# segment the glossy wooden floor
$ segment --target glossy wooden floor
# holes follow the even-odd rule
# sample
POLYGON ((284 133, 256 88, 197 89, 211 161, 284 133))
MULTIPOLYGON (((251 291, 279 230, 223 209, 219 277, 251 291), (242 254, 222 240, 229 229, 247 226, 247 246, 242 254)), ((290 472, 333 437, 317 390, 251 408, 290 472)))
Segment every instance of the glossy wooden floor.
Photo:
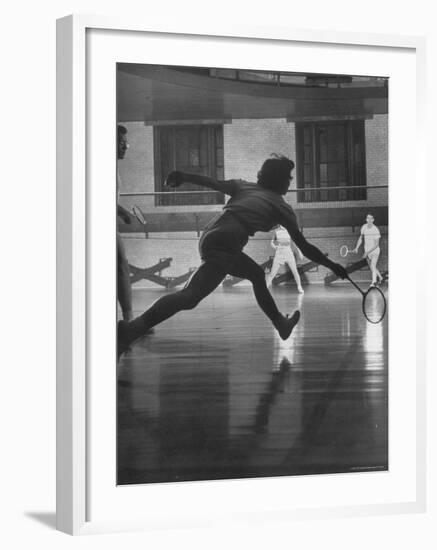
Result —
MULTIPOLYGON (((118 384, 118 484, 343 472, 388 469, 388 367, 387 316, 380 325, 371 325, 362 317, 360 295, 345 283, 328 288, 316 285, 308 287, 302 300, 291 286, 275 288, 272 292, 284 313, 301 306, 303 317, 288 341, 282 342, 256 305, 250 287, 220 288, 192 311, 182 313, 156 328, 155 334, 140 341, 121 360, 117 368, 118 384)), ((163 290, 136 290, 135 306, 140 312, 161 295, 163 290)))

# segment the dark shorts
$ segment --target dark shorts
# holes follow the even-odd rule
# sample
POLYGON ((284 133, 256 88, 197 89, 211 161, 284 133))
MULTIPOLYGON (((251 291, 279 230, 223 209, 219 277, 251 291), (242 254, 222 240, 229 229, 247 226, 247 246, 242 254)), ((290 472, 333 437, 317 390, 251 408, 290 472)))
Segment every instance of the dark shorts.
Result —
POLYGON ((232 214, 224 212, 220 217, 213 220, 207 227, 203 233, 199 242, 199 249, 200 255, 203 261, 213 261, 221 267, 226 268, 230 267, 241 252, 248 241, 248 233, 246 228, 232 214))

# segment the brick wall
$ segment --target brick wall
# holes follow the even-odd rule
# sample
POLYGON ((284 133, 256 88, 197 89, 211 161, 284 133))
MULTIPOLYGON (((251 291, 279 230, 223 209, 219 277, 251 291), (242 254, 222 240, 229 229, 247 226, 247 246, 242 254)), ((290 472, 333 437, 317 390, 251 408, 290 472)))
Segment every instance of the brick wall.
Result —
MULTIPOLYGON (((295 139, 294 124, 287 123, 285 119, 251 120, 241 119, 224 125, 224 145, 225 179, 238 178, 245 179, 249 181, 256 181, 257 173, 263 162, 267 158, 273 153, 283 154, 295 159, 295 139)), ((119 172, 121 180, 120 192, 155 192, 154 177, 153 144, 153 128, 140 122, 129 122, 124 124, 128 131, 128 141, 130 146, 125 158, 119 162, 119 172)), ((214 211, 222 210, 220 205, 194 206, 155 206, 153 197, 139 197, 121 197, 121 205, 130 210, 136 203, 146 212, 162 213, 177 212, 214 211)))
MULTIPOLYGON (((224 125, 224 142, 225 178, 240 178, 256 182, 257 173, 263 161, 273 153, 285 154, 295 160, 296 156, 294 123, 289 123, 284 119, 265 119, 261 120, 241 119, 224 125)), ((365 122, 366 144, 366 163, 368 194, 366 201, 357 201, 309 203, 296 203, 296 193, 289 193, 286 198, 295 208, 305 209, 343 207, 387 206, 388 200, 388 189, 371 189, 375 186, 388 185, 388 115, 376 115, 365 122)), ((119 171, 121 179, 121 192, 151 192, 155 191, 154 182, 153 149, 153 128, 140 122, 124 123, 128 130, 128 138, 130 146, 125 159, 119 162, 119 171)), ((219 205, 205 206, 186 206, 156 207, 153 197, 122 197, 121 203, 130 210, 135 203, 147 212, 162 213, 176 212, 215 211, 222 209, 219 205)), ((296 179, 292 186, 297 187, 296 179)))
MULTIPOLYGON (((367 120, 365 124, 366 144, 366 160, 367 182, 368 186, 388 185, 388 115, 375 115, 373 119, 367 120)), ((385 192, 380 194, 387 200, 386 190, 380 190, 385 192)))
POLYGON ((265 159, 273 153, 282 154, 295 160, 295 137, 294 124, 287 123, 285 119, 271 119, 255 120, 241 119, 224 126, 225 179, 239 178, 254 182, 257 180, 257 173, 265 159))
POLYGON ((120 192, 129 192, 154 191, 154 164, 153 157, 154 153, 153 144, 153 128, 149 126, 145 126, 143 122, 131 122, 122 124, 128 129, 127 137, 129 145, 125 158, 118 162, 118 168, 121 181, 120 192))

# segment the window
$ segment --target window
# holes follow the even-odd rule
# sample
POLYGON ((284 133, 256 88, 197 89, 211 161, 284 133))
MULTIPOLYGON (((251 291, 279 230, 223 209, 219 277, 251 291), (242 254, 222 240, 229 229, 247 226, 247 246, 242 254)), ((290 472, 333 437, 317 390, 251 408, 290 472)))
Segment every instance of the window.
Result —
POLYGON ((179 205, 191 205, 224 204, 224 194, 216 192, 189 194, 185 192, 190 190, 203 191, 207 190, 193 184, 184 184, 181 188, 175 189, 169 188, 164 185, 165 178, 171 170, 176 170, 209 176, 220 180, 224 179, 223 125, 189 125, 185 126, 156 126, 154 132, 155 170, 155 191, 166 193, 156 196, 155 204, 164 206, 179 205))
POLYGON ((364 120, 345 121, 296 123, 296 133, 298 189, 312 188, 310 191, 296 193, 298 202, 338 201, 366 200, 365 134, 364 120), (345 187, 345 189, 329 189, 337 187, 345 187))

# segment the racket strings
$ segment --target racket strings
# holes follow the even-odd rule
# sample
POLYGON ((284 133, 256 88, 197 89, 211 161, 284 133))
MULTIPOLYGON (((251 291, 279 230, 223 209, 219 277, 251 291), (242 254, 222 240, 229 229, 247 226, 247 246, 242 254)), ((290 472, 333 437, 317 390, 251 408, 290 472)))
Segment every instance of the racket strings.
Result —
POLYGON ((372 323, 379 323, 384 318, 386 311, 386 301, 385 297, 383 293, 380 289, 376 287, 371 287, 365 294, 363 298, 363 312, 367 320, 372 323))

